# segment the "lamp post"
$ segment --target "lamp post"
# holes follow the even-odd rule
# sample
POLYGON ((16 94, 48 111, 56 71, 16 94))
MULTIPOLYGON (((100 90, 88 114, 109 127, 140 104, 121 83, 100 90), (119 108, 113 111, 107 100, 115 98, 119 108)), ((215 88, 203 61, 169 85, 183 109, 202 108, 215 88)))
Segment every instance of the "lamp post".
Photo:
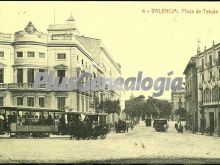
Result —
POLYGON ((181 127, 181 111, 180 113, 181 109, 182 102, 181 99, 183 97, 179 96, 179 100, 178 104, 179 108, 179 113, 180 125, 181 127))
POLYGON ((220 136, 219 125, 219 121, 218 123, 219 119, 219 106, 220 94, 219 96, 220 92, 219 94, 220 90, 219 92, 219 86, 217 86, 218 98, 218 112, 217 110, 218 113, 215 112, 216 119, 215 117, 216 121, 216 127, 218 136, 220 136), (217 117, 217 115, 218 115, 218 116, 217 117))
POLYGON ((205 120, 204 114, 203 101, 204 101, 203 98, 203 87, 201 87, 203 86, 199 87, 199 89, 201 92, 201 98, 202 96, 200 108, 200 113, 202 116, 201 122, 200 122, 202 129, 201 128, 202 134, 203 135, 204 134, 205 120))

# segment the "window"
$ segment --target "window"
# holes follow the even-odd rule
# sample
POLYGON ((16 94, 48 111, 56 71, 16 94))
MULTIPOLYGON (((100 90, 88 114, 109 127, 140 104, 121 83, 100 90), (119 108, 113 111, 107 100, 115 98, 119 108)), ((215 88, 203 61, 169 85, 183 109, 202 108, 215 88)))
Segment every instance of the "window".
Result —
POLYGON ((204 80, 204 74, 202 74, 202 83, 204 80))
MULTIPOLYGON (((39 72, 46 72, 46 69, 39 69, 39 72)), ((44 79, 43 78, 43 76, 41 76, 40 80, 44 79)))
POLYGON ((4 52, 2 51, 0 51, 0 57, 3 58, 4 56, 4 52))
POLYGON ((202 69, 204 69, 204 59, 202 59, 202 69))
POLYGON ((17 97, 17 106, 22 106, 23 104, 23 97, 17 97))
POLYGON ((16 52, 17 56, 17 58, 22 58, 23 56, 23 52, 16 52))
POLYGON ((210 82, 212 78, 212 71, 210 71, 210 82))
POLYGON ((81 99, 82 105, 82 112, 84 112, 84 98, 81 99))
POLYGON ((220 51, 218 51, 218 62, 220 62, 220 51))
POLYGON ((212 66, 212 56, 210 54, 209 59, 210 66, 212 66))
POLYGON ((4 106, 4 97, 0 97, 0 106, 4 106))
POLYGON ((4 68, 0 68, 0 83, 4 83, 4 68))
POLYGON ((59 110, 65 110, 65 97, 58 97, 57 100, 57 106, 59 110))
POLYGON ((45 58, 45 53, 41 53, 40 51, 39 56, 39 58, 45 58))
POLYGON ((83 58, 81 61, 82 65, 84 64, 83 58))
POLYGON ((27 72, 27 83, 34 83, 34 69, 28 69, 27 72))
POLYGON ((57 70, 57 77, 61 78, 59 80, 59 84, 63 83, 62 82, 63 77, 65 77, 65 70, 57 70))
POLYGON ((66 54, 64 53, 58 53, 57 55, 57 59, 66 59, 66 54))
POLYGON ((39 106, 41 107, 45 107, 45 98, 43 97, 39 97, 39 106))
POLYGON ((23 83, 23 69, 17 69, 17 83, 23 83))
POLYGON ((27 106, 35 107, 34 106, 34 97, 27 97, 27 106))
POLYGON ((27 57, 31 57, 34 58, 35 56, 35 52, 27 52, 27 57))
POLYGON ((89 102, 87 98, 86 100, 86 111, 90 110, 89 109, 89 102))
POLYGON ((77 62, 79 60, 79 56, 77 54, 77 62))

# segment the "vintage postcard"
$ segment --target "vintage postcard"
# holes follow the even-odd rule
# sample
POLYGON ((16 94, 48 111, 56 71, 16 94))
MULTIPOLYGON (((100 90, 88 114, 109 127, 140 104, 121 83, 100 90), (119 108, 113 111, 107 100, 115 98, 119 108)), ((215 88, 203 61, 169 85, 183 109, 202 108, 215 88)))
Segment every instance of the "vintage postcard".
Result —
POLYGON ((93 1, 1 1, 0 6, 0 163, 46 163, 57 164, 61 163, 136 164, 162 163, 201 164, 220 163, 220 15, 220 2, 193 2, 131 1, 127 2, 93 1))

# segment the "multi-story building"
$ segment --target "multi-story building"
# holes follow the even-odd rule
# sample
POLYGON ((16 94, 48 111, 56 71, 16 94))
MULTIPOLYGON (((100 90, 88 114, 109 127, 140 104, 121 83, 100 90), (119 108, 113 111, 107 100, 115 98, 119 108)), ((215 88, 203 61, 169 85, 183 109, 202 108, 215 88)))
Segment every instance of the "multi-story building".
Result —
POLYGON ((186 124, 189 129, 190 130, 195 133, 196 132, 198 131, 198 105, 197 100, 198 96, 197 79, 196 58, 197 57, 191 57, 191 58, 186 67, 184 71, 185 77, 185 103, 187 114, 187 119, 186 124))
POLYGON ((197 51, 197 68, 198 90, 198 102, 200 111, 199 115, 200 123, 199 121, 199 126, 200 128, 205 127, 203 128, 208 128, 212 133, 219 134, 220 123, 219 102, 220 96, 219 98, 220 90, 220 43, 216 44, 215 45, 213 41, 213 46, 208 49, 205 48, 203 52, 197 51))
POLYGON ((181 90, 172 91, 171 94, 171 102, 173 103, 172 110, 172 119, 177 120, 178 120, 178 116, 175 115, 175 113, 178 109, 183 108, 185 108, 185 92, 184 88, 179 89, 181 90))
POLYGON ((76 90, 72 91, 51 91, 43 87, 37 90, 32 89, 36 73, 39 72, 47 72, 54 71, 57 77, 77 77, 82 73, 87 71, 93 74, 93 77, 118 77, 121 73, 121 68, 119 64, 115 62, 106 49, 100 39, 85 37, 81 35, 75 25, 72 15, 65 24, 57 24, 49 25, 48 31, 47 35, 38 31, 30 21, 24 30, 11 34, 0 33, 0 105, 9 106, 27 106, 42 107, 65 110, 66 109, 74 111, 94 111, 95 107, 94 102, 94 97, 96 96, 100 98, 99 100, 108 99, 117 99, 120 97, 120 93, 114 91, 80 92, 76 90))

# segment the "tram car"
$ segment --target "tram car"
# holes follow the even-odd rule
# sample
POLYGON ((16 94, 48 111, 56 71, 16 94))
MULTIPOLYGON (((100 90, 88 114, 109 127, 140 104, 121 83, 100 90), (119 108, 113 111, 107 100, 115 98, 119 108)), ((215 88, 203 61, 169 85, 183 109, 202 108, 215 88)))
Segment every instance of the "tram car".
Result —
POLYGON ((108 126, 106 122, 106 118, 107 114, 105 113, 100 113, 78 112, 65 112, 61 110, 44 108, 36 107, 26 107, 18 106, 16 107, 12 106, 8 107, 2 106, 0 109, 0 113, 3 114, 4 119, 2 123, 2 129, 0 129, 0 134, 9 133, 10 137, 23 138, 31 137, 36 138, 40 138, 49 137, 50 134, 63 135, 69 135, 73 138, 78 139, 96 139, 99 137, 104 140, 108 132, 108 126))
POLYGON ((25 107, 19 106, 15 107, 11 106, 9 107, 0 107, 0 111, 4 116, 2 133, 9 133, 10 137, 25 138, 27 137, 40 138, 49 136, 50 133, 57 133, 59 132, 58 127, 58 123, 56 122, 60 115, 61 111, 53 109, 42 108, 38 107, 25 107))

